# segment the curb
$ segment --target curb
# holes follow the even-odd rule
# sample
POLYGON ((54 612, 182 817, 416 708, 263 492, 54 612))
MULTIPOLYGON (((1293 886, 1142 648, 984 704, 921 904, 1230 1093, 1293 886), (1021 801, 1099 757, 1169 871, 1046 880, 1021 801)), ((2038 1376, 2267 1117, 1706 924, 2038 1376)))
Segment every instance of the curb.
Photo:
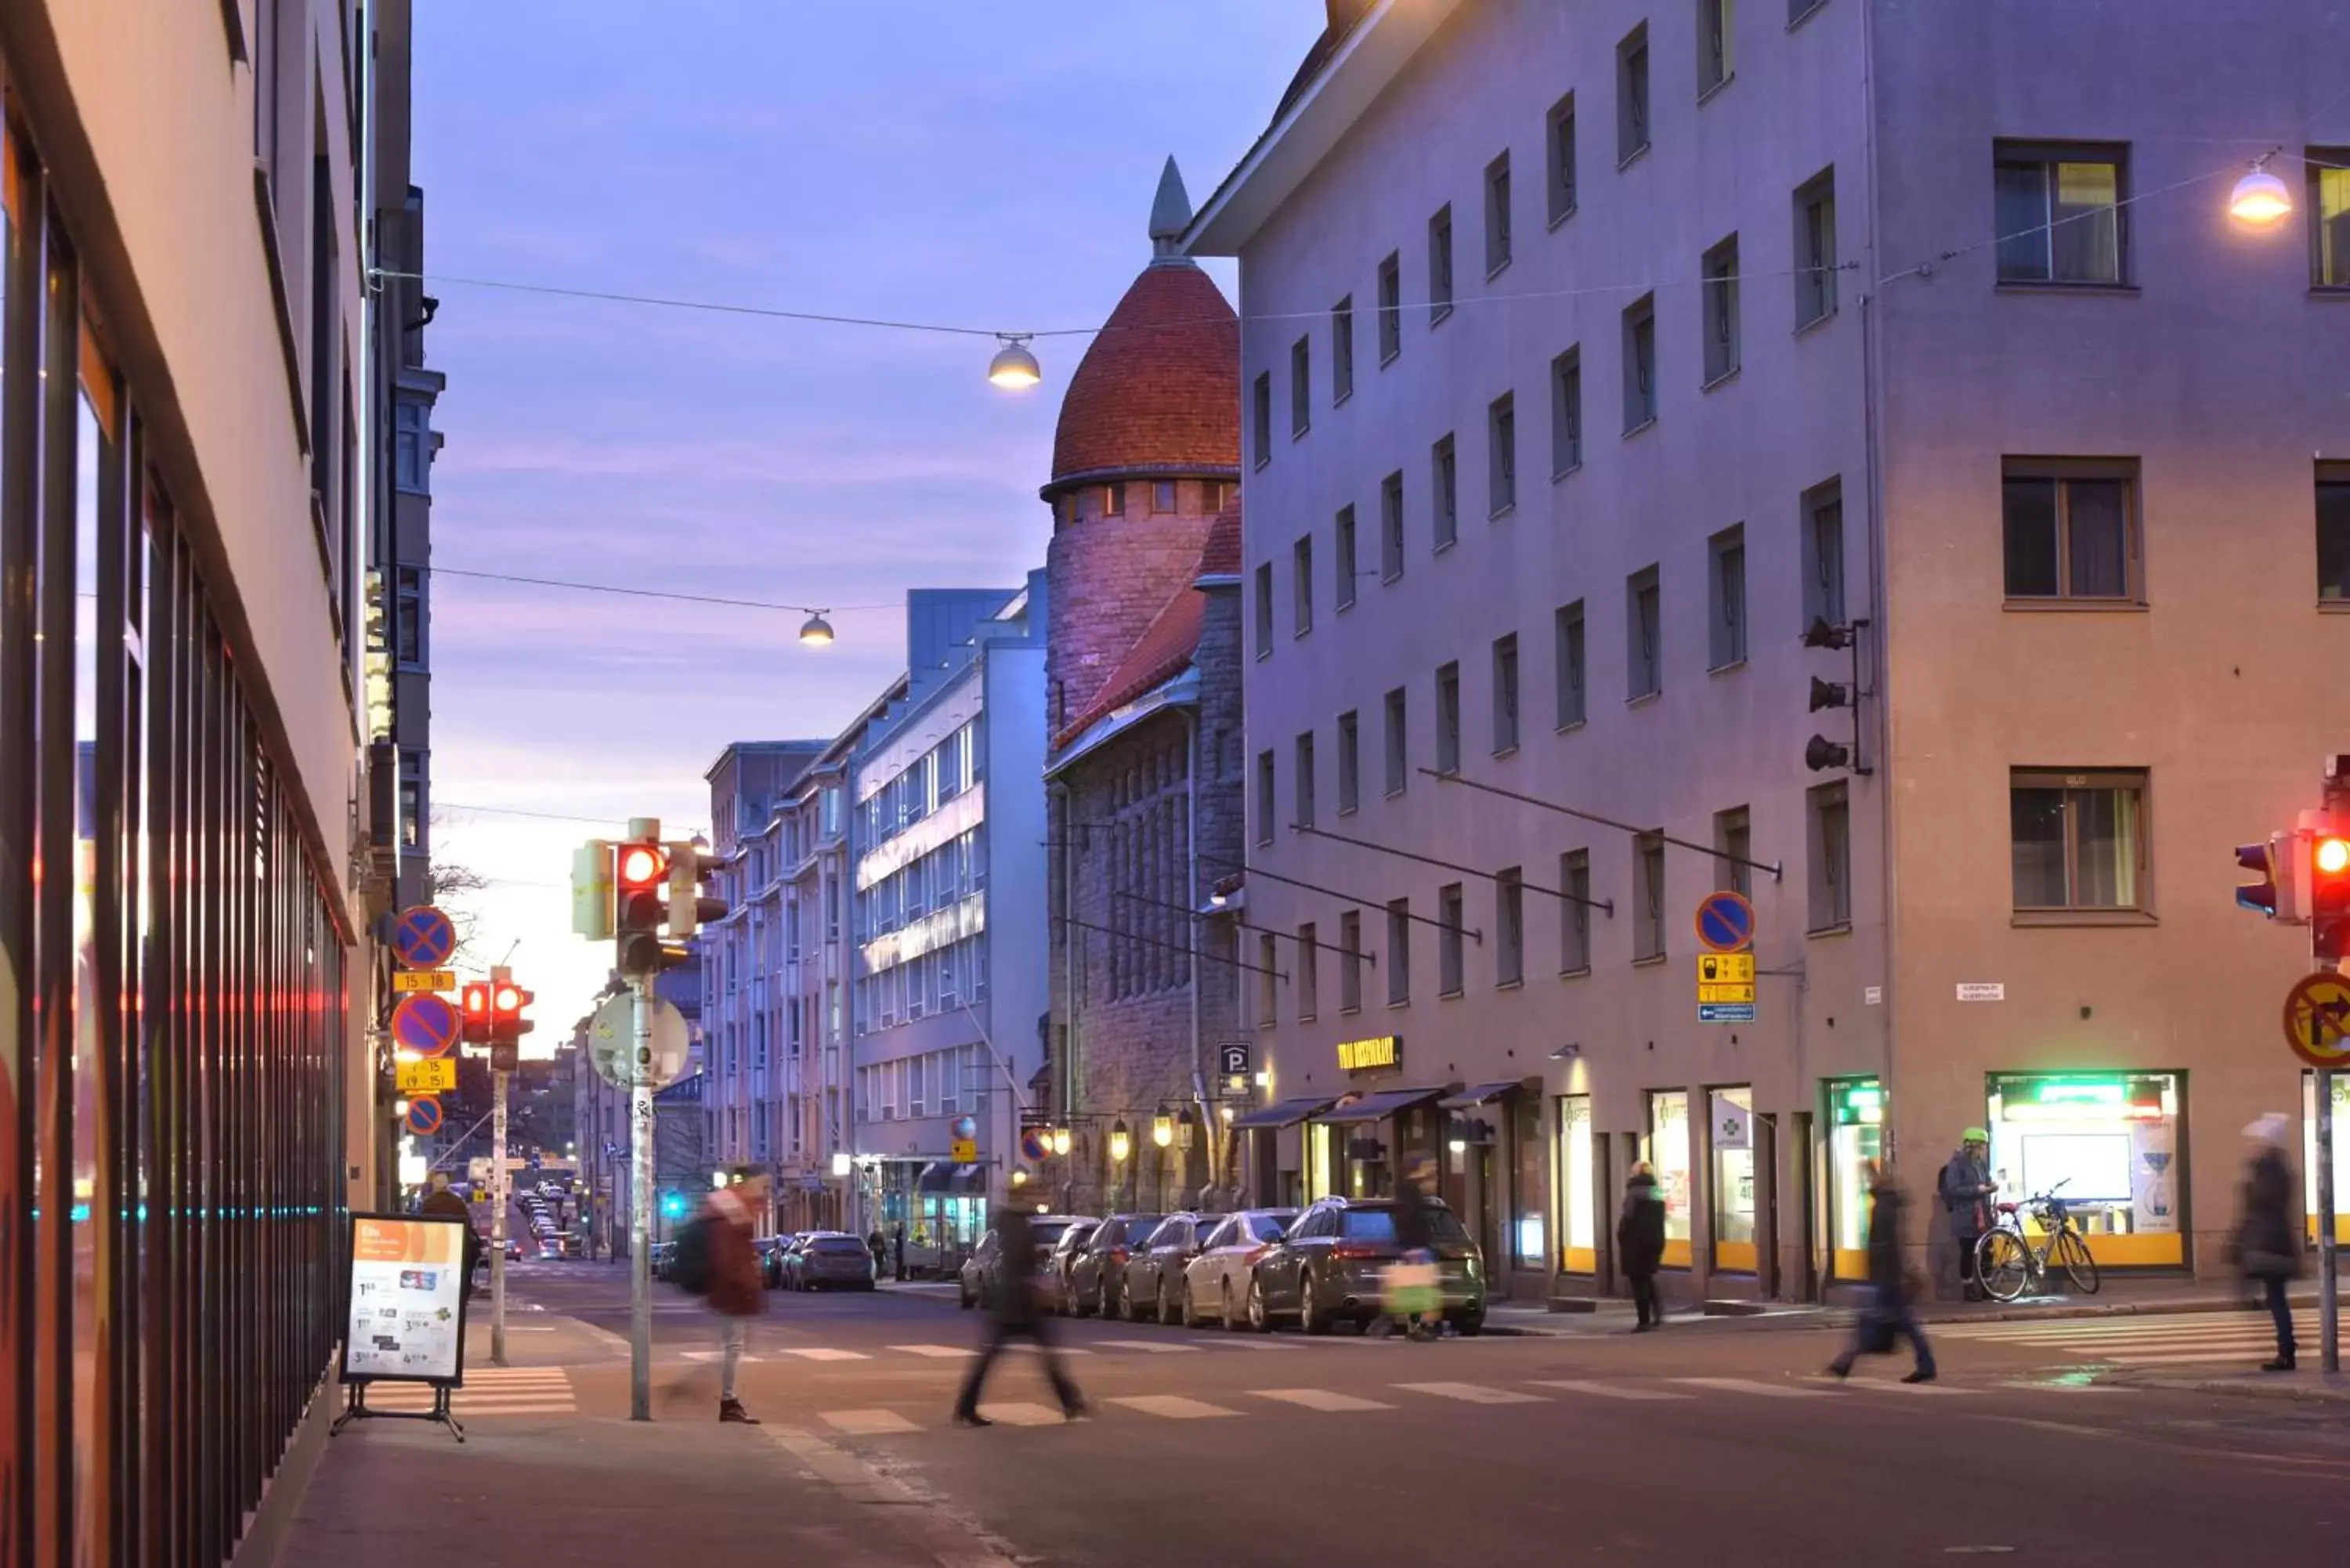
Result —
POLYGON ((2273 1401, 2278 1400, 2315 1405, 2350 1405, 2350 1382, 2321 1383, 2314 1386, 2291 1381, 2261 1382, 2232 1379, 2165 1377, 2136 1377, 2106 1380, 2111 1386, 2161 1391, 2230 1395, 2273 1401))
MULTIPOLYGON (((1929 1325, 2045 1321, 2116 1317, 2262 1312, 2266 1309, 2231 1296, 2153 1302, 2121 1302, 2094 1304, 2083 1303, 2040 1306, 2008 1306, 1980 1310, 1963 1310, 1945 1304, 1939 1308, 1925 1305, 1914 1310, 1918 1322, 1929 1325)), ((2314 1310, 2317 1302, 2314 1293, 2306 1298, 2291 1299, 2291 1306, 2314 1310)))

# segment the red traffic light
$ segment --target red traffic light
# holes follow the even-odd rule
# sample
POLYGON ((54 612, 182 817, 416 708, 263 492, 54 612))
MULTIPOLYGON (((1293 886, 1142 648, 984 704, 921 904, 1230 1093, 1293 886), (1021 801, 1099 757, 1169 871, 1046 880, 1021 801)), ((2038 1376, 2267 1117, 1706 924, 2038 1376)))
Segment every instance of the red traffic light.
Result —
POLYGON ((618 880, 624 889, 641 889, 660 885, 667 878, 668 858, 659 845, 629 844, 619 848, 617 867, 618 880))
POLYGON ((2323 876, 2333 877, 2350 872, 2350 840, 2338 836, 2327 836, 2317 839, 2314 847, 2313 862, 2317 872, 2323 876))
POLYGON ((512 1014, 519 1011, 521 1003, 521 994, 518 989, 510 985, 497 987, 494 998, 494 1012, 499 1014, 512 1014))
POLYGON ((462 1012, 467 1020, 487 1020, 492 1011, 491 987, 485 983, 467 983, 462 990, 462 1012))

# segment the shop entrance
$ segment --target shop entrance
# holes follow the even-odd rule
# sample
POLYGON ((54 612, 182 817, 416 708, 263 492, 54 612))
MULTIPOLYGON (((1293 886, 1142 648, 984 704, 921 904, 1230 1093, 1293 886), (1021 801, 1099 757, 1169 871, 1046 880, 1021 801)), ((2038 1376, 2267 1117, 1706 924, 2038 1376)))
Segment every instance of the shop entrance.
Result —
POLYGON ((1606 1207, 1593 1131, 1591 1098, 1587 1096, 1569 1096, 1558 1099, 1555 1168, 1558 1174, 1556 1200, 1560 1221, 1559 1271, 1569 1275, 1596 1275, 1599 1268, 1598 1216, 1606 1207))
POLYGON ((2103 1267, 2182 1267, 2186 1262, 2180 1199, 2187 1189, 2186 1150, 2178 1136, 2184 1077, 2175 1073, 1993 1075, 1989 1081, 1988 1113, 1991 1169, 2003 1200, 2020 1200, 2056 1188, 2085 1236, 2092 1256, 2103 1267))
POLYGON ((1832 1081, 1825 1085, 1831 1125, 1827 1148, 1828 1179, 1826 1183, 1829 1277, 1834 1282, 1864 1282, 1867 1279, 1868 1162, 1880 1158, 1887 1102, 1880 1082, 1874 1077, 1832 1081))

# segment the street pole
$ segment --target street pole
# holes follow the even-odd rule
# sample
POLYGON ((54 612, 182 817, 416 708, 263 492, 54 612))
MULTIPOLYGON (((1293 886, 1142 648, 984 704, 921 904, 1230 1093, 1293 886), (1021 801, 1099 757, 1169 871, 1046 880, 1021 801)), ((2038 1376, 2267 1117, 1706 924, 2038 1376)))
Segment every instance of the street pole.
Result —
POLYGON ((505 1292, 506 1230, 509 1198, 506 1161, 507 1140, 508 1073, 494 1071, 493 1173, 492 1365, 505 1366, 506 1302, 505 1292))
POLYGON ((630 1057, 630 1244, 631 1308, 630 1331, 630 1419, 650 1421, 651 1307, 650 1255, 653 1210, 653 1147, 654 1113, 650 1071, 653 1004, 650 977, 639 978, 633 985, 633 1046, 630 1057))
POLYGON ((2340 1372, 2338 1300, 2336 1272, 2336 1196, 2334 1186, 2334 1072, 2322 1068, 2315 1073, 2316 1114, 2314 1155, 2317 1164, 2318 1247, 2321 1368, 2329 1377, 2340 1372))

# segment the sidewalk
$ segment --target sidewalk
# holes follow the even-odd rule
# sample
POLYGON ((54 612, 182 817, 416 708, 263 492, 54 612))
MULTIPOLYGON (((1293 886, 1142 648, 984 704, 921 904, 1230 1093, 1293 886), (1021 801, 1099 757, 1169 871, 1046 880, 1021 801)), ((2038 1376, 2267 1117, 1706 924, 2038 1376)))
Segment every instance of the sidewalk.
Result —
MULTIPOLYGON (((2132 1315, 2262 1311, 2240 1282, 2199 1282, 2175 1278, 2158 1280, 2106 1280, 2095 1296, 2054 1295, 2025 1298, 2012 1303, 1940 1301, 1919 1302, 1915 1314, 1927 1324, 1980 1322, 2033 1321, 2132 1315)), ((2318 1295, 2314 1282, 2297 1287, 2289 1298, 2295 1310, 2314 1310, 2318 1295)))

